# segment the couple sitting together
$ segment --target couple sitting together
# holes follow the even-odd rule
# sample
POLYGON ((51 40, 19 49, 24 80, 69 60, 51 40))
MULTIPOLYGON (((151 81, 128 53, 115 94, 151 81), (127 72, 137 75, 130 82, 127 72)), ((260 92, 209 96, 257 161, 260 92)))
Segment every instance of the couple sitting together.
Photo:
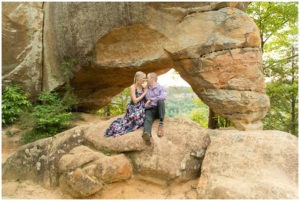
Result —
POLYGON ((105 133, 105 137, 113 136, 115 137, 136 130, 144 125, 144 129, 142 137, 147 145, 151 144, 150 140, 152 136, 151 134, 152 124, 154 120, 158 118, 159 120, 158 132, 157 133, 158 137, 163 137, 163 129, 165 110, 165 106, 164 101, 167 96, 167 92, 162 86, 157 83, 157 74, 152 72, 148 74, 146 80, 146 74, 138 70, 135 75, 134 80, 134 84, 130 86, 130 94, 131 100, 127 107, 125 116, 123 118, 119 118, 112 122, 112 123, 105 133))

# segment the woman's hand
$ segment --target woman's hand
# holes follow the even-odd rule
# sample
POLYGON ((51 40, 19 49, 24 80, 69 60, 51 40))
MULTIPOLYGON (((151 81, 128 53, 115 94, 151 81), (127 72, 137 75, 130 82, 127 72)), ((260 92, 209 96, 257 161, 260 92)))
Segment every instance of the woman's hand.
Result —
POLYGON ((146 83, 145 81, 142 85, 142 86, 145 90, 147 88, 148 89, 147 81, 146 83))
POLYGON ((144 93, 146 94, 147 93, 149 88, 147 87, 145 88, 144 89, 144 93))

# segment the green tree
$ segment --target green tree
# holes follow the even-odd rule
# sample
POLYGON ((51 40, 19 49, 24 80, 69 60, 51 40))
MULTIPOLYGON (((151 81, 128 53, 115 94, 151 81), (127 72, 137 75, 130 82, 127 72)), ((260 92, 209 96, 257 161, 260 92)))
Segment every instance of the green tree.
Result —
POLYGON ((268 81, 267 84, 267 94, 270 96, 271 106, 268 113, 263 121, 265 129, 273 129, 285 131, 297 135, 298 133, 298 62, 297 64, 298 56, 297 40, 298 30, 298 2, 253 2, 248 7, 247 12, 254 20, 260 29, 260 35, 262 40, 261 44, 261 48, 263 52, 263 69, 268 81))
POLYGON ((188 117, 191 111, 199 106, 193 104, 193 100, 196 96, 196 94, 192 91, 191 87, 179 86, 171 86, 173 87, 168 87, 166 88, 168 95, 168 97, 165 102, 166 110, 166 116, 169 117, 188 117))
POLYGON ((192 110, 189 116, 192 120, 200 124, 202 127, 207 128, 208 124, 208 117, 209 107, 205 104, 204 104, 198 97, 193 99, 193 105, 197 106, 196 107, 196 108, 192 110))
POLYGON ((120 93, 114 97, 113 98, 111 102, 112 103, 110 103, 97 111, 97 114, 104 117, 110 117, 119 115, 125 113, 126 111, 127 104, 129 103, 130 99, 130 93, 129 88, 126 88, 120 93))
POLYGON ((57 93, 43 92, 39 95, 39 104, 35 105, 34 108, 33 113, 29 114, 31 119, 32 119, 33 129, 25 134, 22 138, 22 141, 26 143, 34 141, 41 138, 52 136, 68 128, 72 114, 73 113, 67 112, 69 106, 63 103, 61 99, 57 93))
POLYGON ((31 104, 28 98, 28 93, 25 92, 20 86, 16 85, 9 85, 4 88, 4 89, 2 93, 2 125, 5 126, 13 123, 17 121, 22 113, 27 109, 30 108, 31 104))

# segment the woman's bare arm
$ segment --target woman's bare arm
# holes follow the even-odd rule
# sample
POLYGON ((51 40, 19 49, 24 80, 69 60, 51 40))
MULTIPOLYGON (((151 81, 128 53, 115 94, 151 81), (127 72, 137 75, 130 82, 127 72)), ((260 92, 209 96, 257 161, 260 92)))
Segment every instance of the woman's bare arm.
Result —
POLYGON ((137 98, 135 92, 136 87, 133 85, 131 85, 130 88, 130 94, 131 100, 132 100, 134 104, 136 104, 141 100, 143 99, 147 92, 147 90, 145 90, 143 94, 137 98))

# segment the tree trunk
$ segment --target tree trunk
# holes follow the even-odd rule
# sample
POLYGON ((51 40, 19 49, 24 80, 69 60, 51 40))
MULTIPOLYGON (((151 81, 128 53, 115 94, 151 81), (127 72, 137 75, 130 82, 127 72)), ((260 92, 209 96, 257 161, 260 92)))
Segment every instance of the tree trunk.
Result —
MULTIPOLYGON (((297 135, 296 126, 297 122, 296 121, 296 98, 294 93, 292 93, 291 100, 291 128, 292 126, 291 131, 291 133, 295 135, 297 135)), ((293 57, 292 62, 292 82, 291 84, 293 85, 295 81, 295 60, 293 57)), ((292 48, 292 56, 296 55, 295 54, 295 50, 293 46, 292 48)))
POLYGON ((105 115, 108 117, 112 116, 111 115, 111 110, 110 105, 107 105, 105 108, 105 115))
POLYGON ((217 122, 216 115, 211 109, 210 107, 209 109, 209 117, 208 128, 212 129, 216 129, 217 127, 217 122))

